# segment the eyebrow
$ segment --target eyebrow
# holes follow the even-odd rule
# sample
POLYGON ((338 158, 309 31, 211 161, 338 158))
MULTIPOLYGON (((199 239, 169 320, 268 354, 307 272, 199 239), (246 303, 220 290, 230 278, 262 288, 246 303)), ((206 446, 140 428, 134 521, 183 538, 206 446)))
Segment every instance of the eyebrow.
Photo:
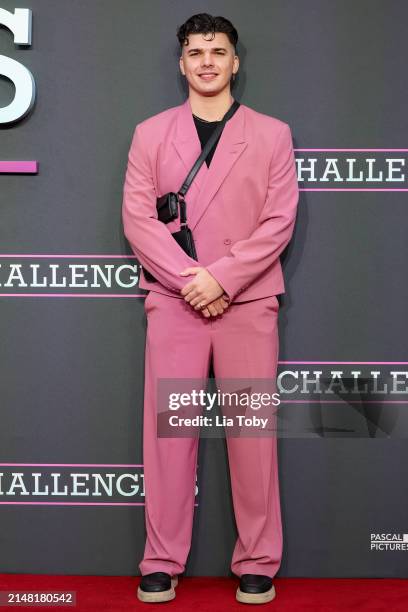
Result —
MULTIPOLYGON (((215 51, 223 50, 221 51, 227 51, 227 49, 222 47, 215 47, 210 50, 215 51)), ((188 49, 187 52, 198 51, 200 51, 204 49, 205 48, 194 48, 192 49, 188 49)))

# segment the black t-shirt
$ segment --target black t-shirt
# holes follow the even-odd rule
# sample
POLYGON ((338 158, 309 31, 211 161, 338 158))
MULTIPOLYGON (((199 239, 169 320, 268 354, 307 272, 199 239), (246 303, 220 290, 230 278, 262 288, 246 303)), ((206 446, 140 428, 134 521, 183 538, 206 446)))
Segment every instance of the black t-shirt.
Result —
MULTIPOLYGON (((193 113, 193 117, 201 144, 202 150, 211 136, 213 131, 220 122, 221 121, 206 121, 197 117, 193 113)), ((221 132, 206 158, 207 167, 209 166, 217 145, 221 136, 222 132, 221 132)))

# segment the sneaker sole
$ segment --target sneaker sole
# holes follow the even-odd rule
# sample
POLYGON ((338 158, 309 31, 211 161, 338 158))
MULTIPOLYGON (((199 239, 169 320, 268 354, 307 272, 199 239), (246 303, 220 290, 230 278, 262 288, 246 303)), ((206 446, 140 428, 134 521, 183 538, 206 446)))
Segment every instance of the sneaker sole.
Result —
POLYGON ((260 593, 249 593, 241 591, 238 586, 236 593, 236 600, 242 603, 255 604, 260 604, 268 602, 274 599, 276 595, 275 588, 273 584, 270 590, 260 593))
POLYGON ((167 590, 155 592, 145 591, 138 587, 137 594, 138 600, 149 603, 156 603, 169 601, 175 598, 176 594, 174 589, 178 583, 178 577, 176 576, 171 578, 171 588, 167 590))

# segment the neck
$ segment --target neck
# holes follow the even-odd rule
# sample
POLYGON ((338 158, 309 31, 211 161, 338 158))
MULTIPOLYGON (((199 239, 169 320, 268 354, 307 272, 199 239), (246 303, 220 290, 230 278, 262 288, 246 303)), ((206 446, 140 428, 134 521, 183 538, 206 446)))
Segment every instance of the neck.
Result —
POLYGON ((190 104, 193 114, 207 121, 220 121, 231 106, 235 99, 231 95, 230 91, 222 92, 220 94, 212 96, 203 96, 192 90, 190 90, 189 97, 190 104))

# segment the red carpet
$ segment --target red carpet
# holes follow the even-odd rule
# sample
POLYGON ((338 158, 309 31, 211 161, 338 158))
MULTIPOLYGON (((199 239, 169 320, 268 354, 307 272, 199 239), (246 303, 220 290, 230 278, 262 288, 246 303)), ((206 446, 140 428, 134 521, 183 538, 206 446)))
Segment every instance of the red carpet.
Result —
POLYGON ((19 591, 27 590, 38 591, 62 590, 76 591, 77 606, 24 606, 17 609, 44 610, 74 610, 78 612, 130 612, 134 610, 164 610, 206 612, 242 611, 246 609, 269 609, 278 612, 322 612, 358 610, 358 612, 373 611, 404 612, 408 610, 408 581, 404 579, 321 579, 299 578, 279 578, 274 581, 277 595, 274 601, 258 606, 238 603, 235 599, 235 591, 238 584, 238 579, 208 577, 196 578, 182 577, 176 589, 177 597, 172 601, 160 604, 147 604, 137 601, 136 592, 140 577, 70 576, 56 576, 24 574, 0 574, 0 591, 10 590, 19 591))

